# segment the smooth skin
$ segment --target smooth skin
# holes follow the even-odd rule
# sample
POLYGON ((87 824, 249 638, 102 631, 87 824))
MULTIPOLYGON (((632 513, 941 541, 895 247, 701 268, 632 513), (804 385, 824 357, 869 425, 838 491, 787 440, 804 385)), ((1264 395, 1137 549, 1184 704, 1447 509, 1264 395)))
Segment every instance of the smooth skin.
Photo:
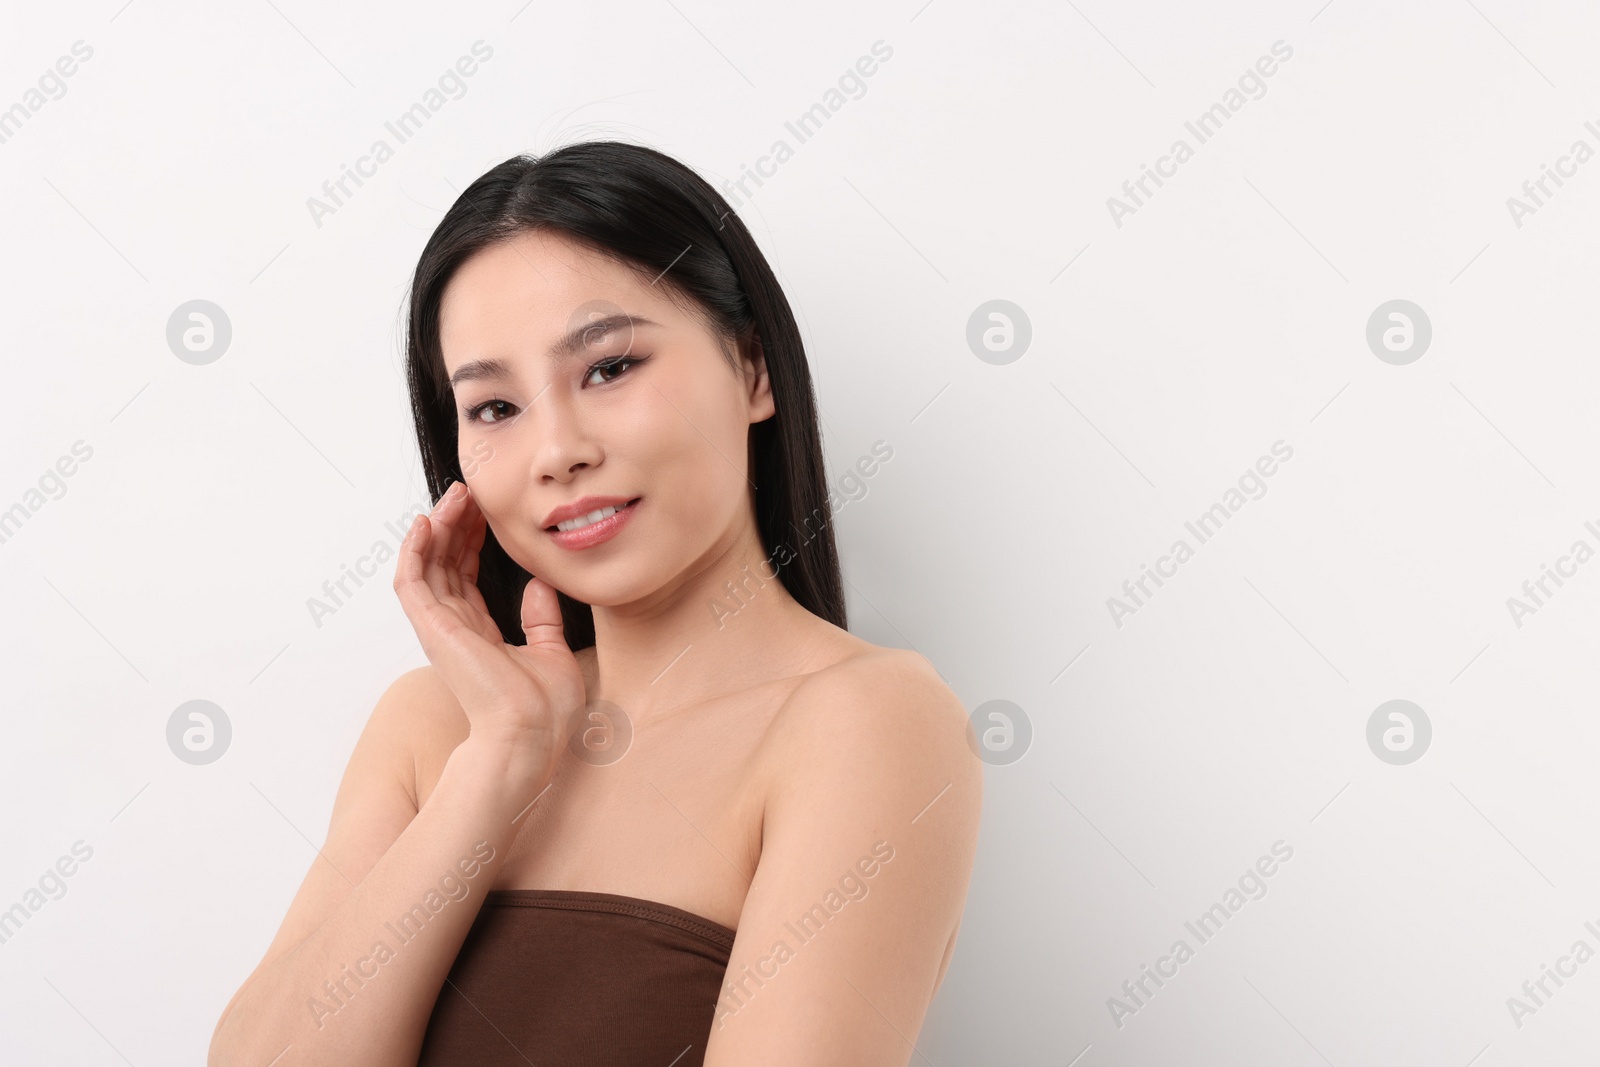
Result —
POLYGON ((706 1067, 901 1066, 920 1056, 912 1044, 951 959, 976 849, 983 781, 961 703, 919 653, 872 645, 804 610, 771 575, 748 480, 748 429, 775 411, 760 347, 741 342, 736 373, 697 311, 625 265, 555 234, 523 234, 480 251, 458 269, 442 300, 441 341, 458 408, 459 448, 465 478, 407 533, 393 586, 430 662, 400 677, 379 699, 341 781, 327 838, 264 957, 225 1009, 213 1039, 209 1064, 414 1064, 435 1001, 488 888, 546 888, 618 893, 677 906, 737 930, 724 991, 704 1054, 706 1067), (521 605, 525 646, 505 644, 476 591, 478 554, 487 527, 530 574, 521 605), (591 493, 642 498, 629 522, 612 541, 577 551, 556 544, 542 523, 552 509, 591 493), (385 929, 453 872, 468 887, 386 962, 362 964, 385 929), (633 735, 623 758, 604 765, 580 758, 568 740, 622 715, 633 735), (565 646, 555 588, 594 606, 597 644, 574 655, 565 646), (653 323, 586 334, 576 350, 557 355, 556 342, 609 307, 653 323), (351 968, 370 975, 334 1013, 316 1016, 307 1003, 351 968), (802 944, 788 925, 832 903, 823 933, 802 944), (460 875, 475 846, 494 855, 469 878, 460 875), (864 877, 880 841, 894 852, 864 877), (606 701, 603 719, 586 716, 585 702, 606 701), (857 892, 840 907, 846 874, 857 892))

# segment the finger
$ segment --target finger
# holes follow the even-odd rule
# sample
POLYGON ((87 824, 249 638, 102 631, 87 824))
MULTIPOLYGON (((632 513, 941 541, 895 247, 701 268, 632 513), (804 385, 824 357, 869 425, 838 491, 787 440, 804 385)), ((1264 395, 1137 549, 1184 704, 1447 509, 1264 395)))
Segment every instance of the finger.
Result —
POLYGON ((437 552, 441 560, 448 560, 455 550, 455 526, 462 495, 465 491, 464 483, 458 480, 452 480, 430 510, 430 516, 439 526, 437 542, 437 552))
POLYGON ((496 644, 505 641, 497 623, 491 618, 486 604, 476 584, 477 546, 481 546, 486 527, 486 520, 471 493, 470 487, 458 482, 442 497, 430 519, 430 530, 436 532, 442 527, 449 531, 449 545, 444 537, 436 537, 437 544, 424 555, 424 574, 437 602, 455 614, 457 620, 484 640, 496 644), (461 571, 469 562, 473 574, 470 578, 461 571))
POLYGON ((438 607, 438 596, 427 580, 425 554, 431 534, 431 528, 426 516, 418 514, 402 541, 398 553, 394 583, 394 589, 409 619, 422 638, 428 611, 438 607))
POLYGON ((504 638, 497 623, 492 619, 478 583, 482 547, 486 539, 487 519, 468 486, 468 494, 462 506, 464 511, 459 524, 462 541, 460 554, 451 573, 456 577, 457 593, 468 606, 467 620, 487 640, 497 643, 503 642, 504 638))
POLYGON ((491 634, 481 634, 473 621, 487 615, 460 611, 447 600, 442 601, 426 577, 428 545, 434 527, 420 514, 402 541, 394 584, 396 592, 430 662, 446 671, 447 677, 457 678, 475 676, 476 657, 482 655, 482 647, 475 650, 466 647, 475 637, 498 644, 504 641, 496 627, 490 626, 491 634))
POLYGON ((412 584, 417 595, 419 615, 413 618, 414 625, 438 625, 426 622, 426 616, 433 612, 448 613, 457 621, 476 626, 472 609, 461 596, 453 581, 451 572, 440 562, 438 544, 440 524, 429 516, 423 516, 418 523, 418 535, 415 546, 418 561, 415 566, 416 579, 412 584))
POLYGON ((482 548, 485 542, 488 525, 486 517, 473 494, 470 498, 471 509, 474 514, 469 527, 469 535, 463 553, 460 569, 464 581, 475 586, 478 578, 482 548))
POLYGON ((394 583, 397 589, 402 585, 422 581, 424 565, 423 549, 428 537, 428 525, 425 515, 419 513, 413 519, 401 541, 397 552, 396 569, 394 583))
MULTIPOLYGON (((462 581, 462 596, 477 610, 487 617, 488 609, 478 584, 480 570, 482 549, 486 539, 487 529, 486 516, 479 510, 477 517, 471 528, 470 539, 464 552, 461 569, 462 581)), ((494 624, 494 628, 498 633, 498 626, 494 624)))
POLYGON ((446 570, 456 595, 465 597, 465 591, 472 581, 465 572, 468 560, 475 559, 476 551, 472 546, 481 512, 469 486, 462 481, 460 490, 456 490, 460 495, 449 502, 445 520, 449 525, 451 535, 449 545, 441 552, 441 561, 446 570))
POLYGON ((471 602, 477 577, 479 551, 482 545, 486 519, 469 484, 461 482, 460 494, 447 502, 443 518, 450 528, 450 542, 441 551, 441 559, 454 594, 471 602))
POLYGON ((453 583, 448 561, 454 529, 450 514, 459 502, 459 497, 452 495, 453 486, 436 503, 427 518, 430 529, 428 544, 423 553, 423 573, 425 579, 437 598, 442 602, 460 597, 453 583))
POLYGON ((521 607, 520 622, 529 648, 555 648, 568 651, 558 597, 553 587, 536 577, 531 576, 524 590, 521 607))

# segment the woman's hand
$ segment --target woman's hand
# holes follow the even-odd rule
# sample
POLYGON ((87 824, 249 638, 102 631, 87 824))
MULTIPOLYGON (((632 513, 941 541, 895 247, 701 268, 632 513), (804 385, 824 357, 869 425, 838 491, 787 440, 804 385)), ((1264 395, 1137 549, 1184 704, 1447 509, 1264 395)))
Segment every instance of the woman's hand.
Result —
POLYGON ((520 619, 528 643, 520 646, 506 643, 476 586, 480 553, 488 523, 466 484, 457 481, 443 495, 430 515, 418 516, 401 544, 393 586, 428 658, 441 674, 468 717, 472 736, 529 749, 546 782, 553 772, 574 716, 582 710, 587 696, 581 667, 566 643, 556 590, 532 576, 524 589, 520 619))

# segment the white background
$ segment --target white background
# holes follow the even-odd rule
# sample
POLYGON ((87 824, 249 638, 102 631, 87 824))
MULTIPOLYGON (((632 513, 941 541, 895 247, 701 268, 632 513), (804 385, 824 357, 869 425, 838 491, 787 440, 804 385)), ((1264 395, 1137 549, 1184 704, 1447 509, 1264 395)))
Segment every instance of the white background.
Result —
POLYGON ((79 838, 94 855, 0 952, 0 1060, 7 1064, 199 1064, 222 1006, 262 953, 324 833, 337 780, 378 693, 423 657, 382 573, 318 628, 305 603, 425 497, 400 369, 401 306, 422 242, 460 188, 504 158, 590 137, 620 137, 667 150, 719 184, 787 139, 796 154, 740 208, 795 305, 815 373, 834 478, 884 439, 895 455, 836 518, 855 633, 926 654, 969 707, 1012 700, 1033 726, 1023 759, 987 768, 983 834, 957 953, 911 1057, 918 1064, 1549 1065, 1594 1053, 1600 961, 1590 961, 1519 1027, 1505 1002, 1600 922, 1595 646, 1600 564, 1591 561, 1518 627, 1505 603, 1598 521, 1595 349, 1600 162, 1587 163, 1518 227, 1506 203, 1600 120, 1600 21, 1581 3, 970 3, 750 5, 690 0, 584 4, 112 3, 11 6, 0 41, 0 108, 12 106, 79 39, 94 53, 0 150, 7 389, 0 508, 11 508, 80 439, 94 454, 0 549, 5 661, 0 908, 9 907, 79 838), (336 213, 314 223, 306 204, 481 38, 494 57, 336 213), (1294 455, 1137 613, 1117 625, 1106 604, 1281 439, 1294 455), (223 706, 235 732, 223 759, 191 767, 167 749, 167 717, 191 698, 223 706), (168 315, 193 298, 216 302, 232 321, 230 349, 205 367, 179 361, 165 343, 168 315), (1395 697, 1425 708, 1434 738, 1420 761, 1394 767, 1367 748, 1368 716, 1395 697), (1032 345, 1007 366, 980 361, 965 342, 968 316, 992 298, 1015 302, 1031 321, 1032 345), (1434 337, 1420 360, 1391 366, 1366 346, 1367 317, 1392 298, 1423 307, 1434 337), (1280 839, 1294 854, 1209 944, 1184 930, 1280 839), (806 144, 784 130, 880 39, 894 54, 806 144), (1206 144, 1184 130, 1281 39, 1293 54, 1206 144), (1182 136, 1196 154, 1119 227, 1106 202, 1182 136), (1107 1002, 1182 937, 1196 955, 1119 1028, 1107 1002))

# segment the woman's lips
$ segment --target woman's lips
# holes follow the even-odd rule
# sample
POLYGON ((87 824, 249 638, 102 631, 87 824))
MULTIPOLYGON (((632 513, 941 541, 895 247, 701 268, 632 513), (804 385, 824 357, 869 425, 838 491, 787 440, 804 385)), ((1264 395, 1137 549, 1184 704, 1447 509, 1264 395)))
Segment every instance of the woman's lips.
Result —
POLYGON ((551 530, 546 532, 559 547, 576 550, 586 549, 610 540, 628 523, 643 498, 636 498, 620 510, 599 521, 571 531, 551 530))

